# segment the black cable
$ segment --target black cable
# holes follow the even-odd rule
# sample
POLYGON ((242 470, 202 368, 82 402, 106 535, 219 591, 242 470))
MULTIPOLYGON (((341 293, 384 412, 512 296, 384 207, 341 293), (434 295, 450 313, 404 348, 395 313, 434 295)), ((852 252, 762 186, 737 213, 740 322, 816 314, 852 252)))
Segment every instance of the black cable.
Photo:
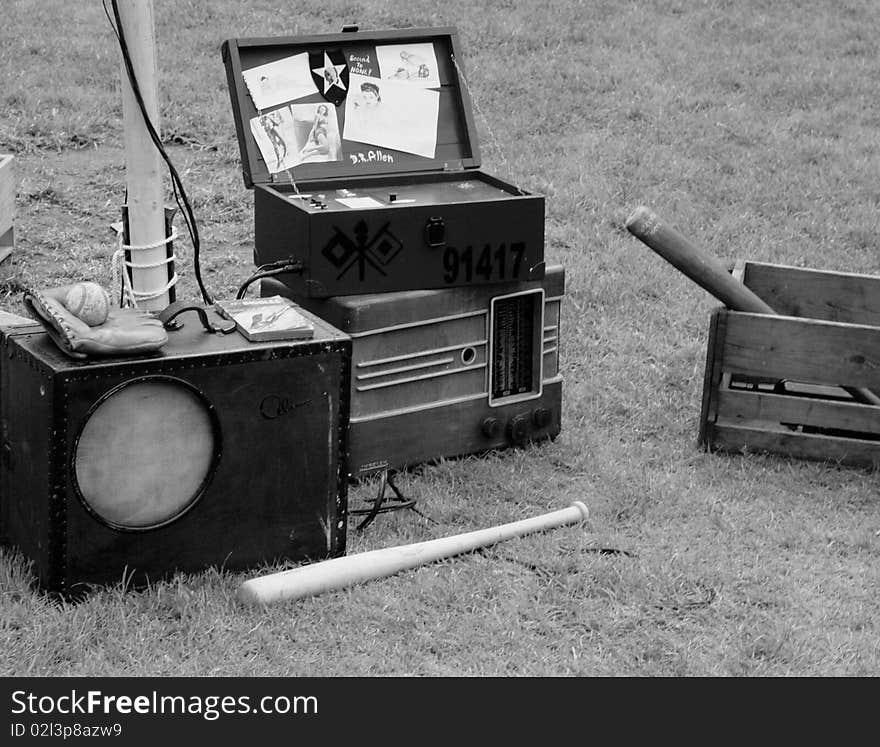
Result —
POLYGON ((352 515, 367 515, 357 526, 356 531, 363 531, 375 519, 378 514, 407 509, 435 524, 439 523, 415 508, 417 500, 405 497, 393 480, 396 470, 387 470, 382 473, 379 491, 376 498, 368 499, 367 503, 371 504, 369 508, 356 509, 350 508, 348 512, 352 515), (395 503, 385 504, 385 498, 386 487, 390 487, 395 495, 391 499, 395 503))
POLYGON ((168 168, 171 176, 173 194, 189 233, 193 248, 193 260, 195 277, 205 305, 211 305, 213 301, 202 280, 200 264, 200 240, 194 214, 181 179, 177 171, 166 152, 159 136, 148 115, 144 101, 136 78, 125 38, 118 7, 117 0, 111 0, 113 11, 112 19, 107 7, 107 0, 102 0, 104 11, 118 42, 134 96, 141 111, 146 127, 151 139, 168 168))
POLYGON ((302 273, 304 266, 301 260, 288 259, 265 264, 258 267, 254 273, 238 288, 236 295, 236 299, 242 299, 250 285, 257 280, 282 274, 289 273, 302 273))

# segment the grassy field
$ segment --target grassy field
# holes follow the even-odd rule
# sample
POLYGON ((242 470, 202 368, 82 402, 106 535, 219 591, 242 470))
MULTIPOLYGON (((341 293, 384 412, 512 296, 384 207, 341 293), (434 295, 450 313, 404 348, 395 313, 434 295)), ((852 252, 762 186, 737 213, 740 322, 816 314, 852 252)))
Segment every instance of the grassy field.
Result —
MULTIPOLYGON (((244 187, 219 46, 224 38, 333 32, 352 22, 364 29, 451 24, 459 29, 486 170, 546 196, 546 256, 567 268, 562 340, 564 379, 563 432, 551 445, 419 467, 398 481, 436 525, 408 511, 382 516, 362 534, 349 530, 349 553, 488 527, 584 501, 592 511, 587 523, 509 542, 353 589, 260 610, 240 608, 233 595, 244 576, 216 570, 174 578, 144 591, 100 589, 79 605, 56 605, 36 592, 24 559, 11 549, 0 554, 0 675, 251 675, 874 676, 880 674, 880 520, 877 472, 756 454, 726 456, 703 453, 696 444, 709 315, 718 303, 628 234, 623 222, 636 205, 646 204, 727 261, 743 259, 880 275, 880 97, 880 15, 872 0, 658 2, 645 0, 516 2, 340 0, 154 1, 160 69, 161 128, 191 198, 202 235, 202 271, 215 296, 231 295, 252 269, 252 196, 244 187)), ((14 0, 0 29, 0 152, 15 153, 19 177, 16 251, 0 268, 2 309, 21 312, 21 289, 89 277, 111 284, 112 222, 118 221, 124 186, 118 52, 100 1, 14 0)), ((181 298, 197 299, 186 242, 182 240, 181 298)), ((361 505, 377 488, 369 483, 351 487, 351 505, 361 505)))

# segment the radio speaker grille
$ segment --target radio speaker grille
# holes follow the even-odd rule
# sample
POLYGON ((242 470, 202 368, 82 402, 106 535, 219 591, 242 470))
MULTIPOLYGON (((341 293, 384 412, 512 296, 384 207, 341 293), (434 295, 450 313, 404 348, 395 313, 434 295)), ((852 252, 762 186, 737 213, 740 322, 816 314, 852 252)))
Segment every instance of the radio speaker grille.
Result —
POLYGON ((156 376, 133 379, 103 397, 85 422, 77 440, 74 458, 74 475, 80 498, 88 509, 107 525, 120 530, 141 530, 161 526, 181 516, 200 496, 216 464, 220 449, 218 427, 206 402, 182 380, 156 376))

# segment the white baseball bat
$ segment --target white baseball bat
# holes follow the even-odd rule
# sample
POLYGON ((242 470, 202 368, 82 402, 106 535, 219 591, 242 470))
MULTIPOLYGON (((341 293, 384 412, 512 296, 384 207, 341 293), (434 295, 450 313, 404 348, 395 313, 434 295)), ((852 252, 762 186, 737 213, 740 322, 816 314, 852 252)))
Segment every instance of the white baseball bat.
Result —
POLYGON ((240 602, 251 604, 267 604, 284 600, 297 599, 392 575, 400 571, 479 548, 491 545, 504 540, 585 520, 590 513, 584 503, 576 500, 570 507, 534 517, 484 529, 412 544, 391 547, 327 560, 276 573, 250 579, 241 584, 236 595, 240 602))

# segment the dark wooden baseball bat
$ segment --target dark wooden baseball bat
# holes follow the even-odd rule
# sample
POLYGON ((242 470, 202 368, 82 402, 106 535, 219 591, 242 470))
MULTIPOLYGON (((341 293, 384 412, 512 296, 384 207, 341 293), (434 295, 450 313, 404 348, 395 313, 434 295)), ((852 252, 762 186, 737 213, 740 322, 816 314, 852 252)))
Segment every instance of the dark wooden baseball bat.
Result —
MULTIPOLYGON (((730 310, 777 315, 775 311, 747 287, 731 275, 723 264, 714 255, 695 245, 674 228, 661 220, 655 213, 645 206, 638 206, 626 220, 626 227, 628 231, 680 271, 726 305, 730 310)), ((880 398, 868 388, 841 387, 858 401, 865 404, 880 405, 880 398)))

